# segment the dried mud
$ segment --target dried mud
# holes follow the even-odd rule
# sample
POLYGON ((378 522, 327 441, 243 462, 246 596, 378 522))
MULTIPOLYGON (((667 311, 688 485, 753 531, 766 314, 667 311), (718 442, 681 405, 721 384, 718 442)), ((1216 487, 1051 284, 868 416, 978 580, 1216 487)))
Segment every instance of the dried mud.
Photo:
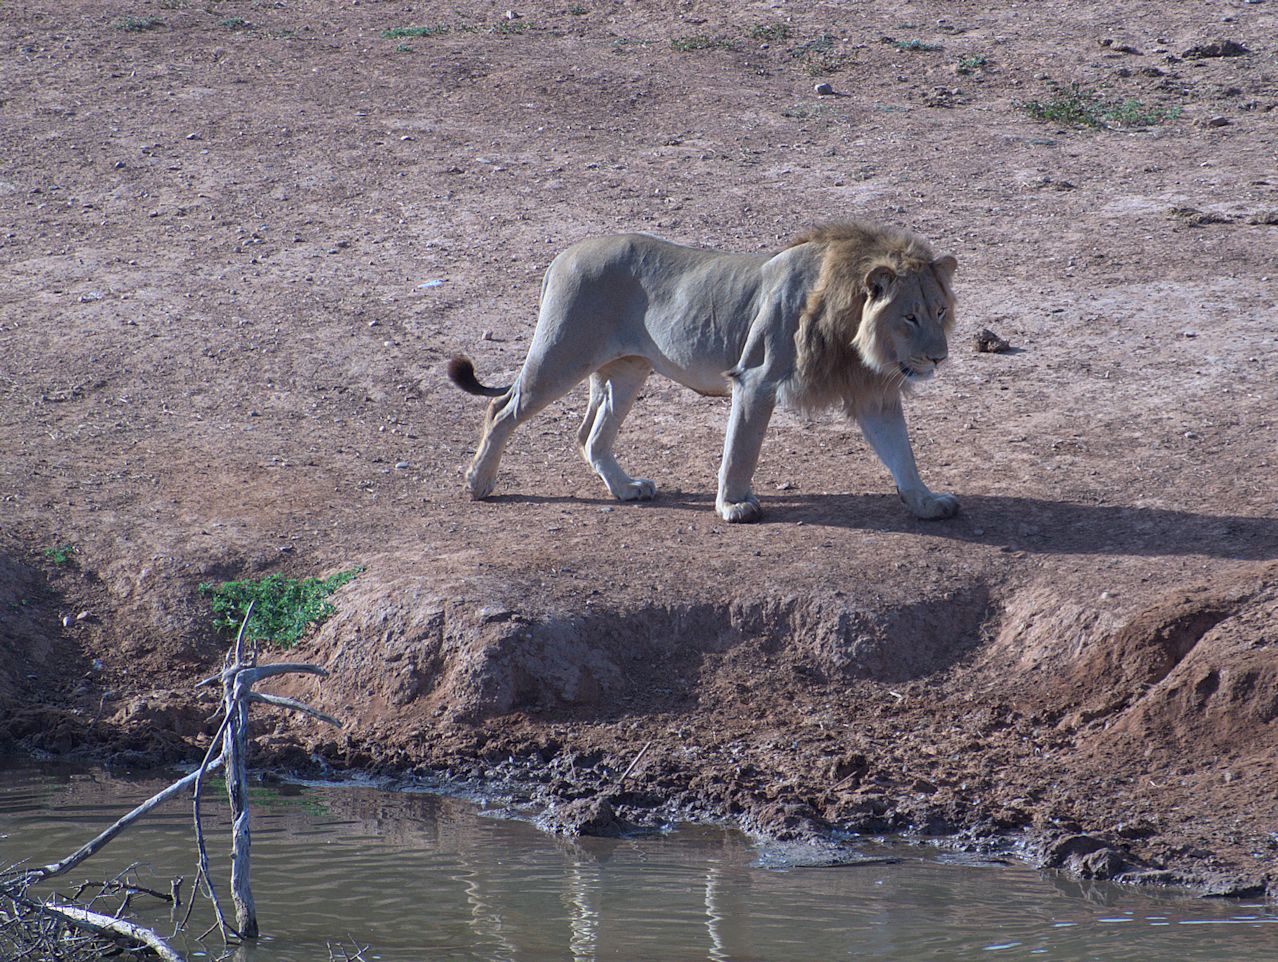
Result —
POLYGON ((335 597, 339 612, 291 654, 333 674, 284 689, 347 721, 339 734, 304 720, 260 717, 257 759, 279 768, 331 767, 476 781, 543 807, 551 829, 615 833, 671 817, 723 818, 783 839, 900 832, 980 849, 1015 843, 1023 857, 1070 873, 1236 895, 1278 892, 1278 488, 1274 483, 1278 184, 1272 131, 1278 99, 1278 12, 1260 5, 1070 4, 836 4, 617 3, 522 7, 516 21, 492 4, 142 3, 117 11, 98 4, 24 4, 1 17, 0 112, 0 745, 163 762, 194 757, 211 734, 194 682, 217 667, 226 642, 212 631, 201 581, 366 568, 335 597), (721 249, 770 250, 815 220, 859 216, 910 226, 959 259, 960 322, 943 375, 911 398, 909 414, 924 477, 961 498, 962 514, 946 523, 911 519, 853 427, 834 417, 776 416, 755 481, 767 514, 759 526, 725 526, 713 514, 713 487, 726 407, 653 378, 622 432, 620 458, 659 486, 652 504, 612 504, 573 450, 580 390, 514 435, 493 500, 471 504, 459 490, 483 408, 445 383, 443 362, 464 350, 493 381, 511 376, 529 344, 540 273, 557 250, 589 234, 638 229, 721 249), (1151 127, 1069 128, 1036 120, 1021 106, 1077 84, 1163 112, 1151 127), (988 325, 1013 346, 1002 354, 972 351, 972 336, 988 325), (443 25, 434 35, 386 39, 387 28, 443 25), (126 31, 121 17, 146 14, 160 23, 126 31), (66 564, 44 551, 74 545, 66 564))

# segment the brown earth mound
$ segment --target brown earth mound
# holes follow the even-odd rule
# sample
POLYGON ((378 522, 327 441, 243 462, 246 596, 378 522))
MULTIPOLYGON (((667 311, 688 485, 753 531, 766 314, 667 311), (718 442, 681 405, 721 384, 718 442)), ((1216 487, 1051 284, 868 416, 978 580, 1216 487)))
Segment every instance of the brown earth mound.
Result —
POLYGON ((293 654, 334 672, 291 689, 347 721, 341 734, 263 714, 257 758, 284 767, 346 766, 479 779, 547 807, 549 821, 569 830, 619 831, 671 816, 727 817, 768 834, 910 831, 977 847, 1023 837, 1026 856, 1072 872, 1233 893, 1275 891, 1278 531, 1274 478, 1275 401, 1273 120, 1278 7, 1156 4, 872 4, 583 3, 570 8, 396 3, 205 6, 142 1, 132 10, 40 1, 5 10, 0 165, 0 742, 9 747, 189 759, 207 740, 209 704, 191 691, 224 651, 198 584, 279 572, 303 577, 366 566, 335 598, 339 612, 293 654), (953 521, 915 522, 851 424, 778 412, 755 477, 765 522, 728 527, 712 511, 726 405, 652 378, 619 440, 621 461, 659 484, 652 504, 615 505, 572 450, 582 392, 551 406, 512 438, 493 500, 471 504, 459 492, 483 409, 444 378, 448 357, 469 353, 486 383, 506 382, 527 352, 541 273, 558 249, 591 234, 639 229, 724 250, 773 250, 810 224, 846 216, 909 226, 958 259, 959 319, 948 362, 907 408, 924 477, 963 503, 953 521), (977 353, 971 336, 988 326, 1012 348, 977 353), (1231 56, 1187 55, 1228 41, 1231 56))

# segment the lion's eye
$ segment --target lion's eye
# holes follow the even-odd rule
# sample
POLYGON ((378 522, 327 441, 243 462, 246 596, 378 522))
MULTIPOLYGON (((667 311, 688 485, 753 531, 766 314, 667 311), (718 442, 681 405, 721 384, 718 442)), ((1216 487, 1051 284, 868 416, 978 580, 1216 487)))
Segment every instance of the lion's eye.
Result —
POLYGON ((943 306, 938 309, 938 318, 942 319, 946 316, 947 312, 947 308, 943 306))
POLYGON ((917 326, 918 322, 916 315, 912 313, 905 315, 904 319, 906 323, 912 326, 917 326))

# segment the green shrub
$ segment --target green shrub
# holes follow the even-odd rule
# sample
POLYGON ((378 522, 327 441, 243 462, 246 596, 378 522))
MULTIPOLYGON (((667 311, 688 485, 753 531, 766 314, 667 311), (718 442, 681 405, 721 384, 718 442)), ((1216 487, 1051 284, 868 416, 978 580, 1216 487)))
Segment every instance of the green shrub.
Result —
POLYGON ((68 544, 45 548, 42 553, 44 558, 52 564, 56 566, 63 566, 71 564, 78 551, 75 546, 68 544))
POLYGON ((322 622, 337 610, 326 599, 339 588, 350 581, 364 570, 361 566, 323 578, 292 579, 277 575, 269 575, 259 580, 241 580, 218 584, 202 583, 197 589, 210 597, 215 616, 214 627, 232 634, 238 632, 252 604, 252 615, 245 630, 245 637, 254 640, 265 640, 285 648, 292 647, 311 626, 322 622))

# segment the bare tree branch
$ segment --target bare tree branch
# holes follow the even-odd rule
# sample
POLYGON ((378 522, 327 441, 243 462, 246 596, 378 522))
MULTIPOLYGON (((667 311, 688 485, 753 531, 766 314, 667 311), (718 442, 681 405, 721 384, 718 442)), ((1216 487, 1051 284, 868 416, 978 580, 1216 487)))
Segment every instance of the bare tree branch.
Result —
POLYGON ((256 692, 249 692, 248 699, 252 702, 260 702, 301 712, 339 728, 343 727, 341 721, 300 702, 288 697, 256 692))
MULTIPOLYGON (((63 874, 96 853, 127 827, 159 805, 194 785, 202 770, 192 773, 153 796, 73 853, 62 860, 31 871, 26 876, 26 882, 33 882, 63 874)), ((210 771, 223 763, 219 756, 208 767, 210 771)))

